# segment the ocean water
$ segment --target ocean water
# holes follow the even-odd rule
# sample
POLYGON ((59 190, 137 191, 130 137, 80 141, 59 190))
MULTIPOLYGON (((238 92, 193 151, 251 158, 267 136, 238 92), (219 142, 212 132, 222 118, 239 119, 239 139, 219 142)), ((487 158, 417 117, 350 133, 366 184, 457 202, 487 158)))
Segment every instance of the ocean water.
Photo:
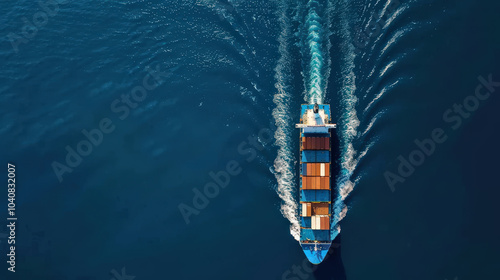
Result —
POLYGON ((16 165, 16 273, 8 272, 7 183, 5 179, 0 219, 0 279, 358 279, 497 279, 500 226, 497 221, 499 186, 495 171, 500 157, 499 140, 500 72, 500 24, 496 19, 500 4, 495 1, 321 1, 317 0, 231 1, 208 0, 178 1, 40 1, 2 2, 0 24, 0 154, 6 179, 8 162, 16 165), (335 240, 328 258, 318 266, 308 264, 298 242, 298 129, 300 104, 318 102, 330 104, 336 124, 335 188, 331 234, 335 240))

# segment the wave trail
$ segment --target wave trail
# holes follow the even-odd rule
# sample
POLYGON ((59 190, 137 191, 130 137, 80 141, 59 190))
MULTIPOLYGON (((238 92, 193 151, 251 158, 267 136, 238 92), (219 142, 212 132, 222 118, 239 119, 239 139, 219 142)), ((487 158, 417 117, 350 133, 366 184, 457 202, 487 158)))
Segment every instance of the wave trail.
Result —
MULTIPOLYGON (((338 130, 340 141, 340 147, 341 151, 340 160, 340 173, 337 179, 337 195, 333 203, 332 207, 331 238, 334 239, 340 231, 340 227, 339 223, 346 215, 348 210, 345 201, 354 188, 356 183, 351 177, 358 163, 357 153, 354 147, 353 142, 358 132, 359 121, 357 117, 356 106, 358 100, 355 94, 356 90, 356 77, 354 71, 354 62, 355 54, 353 44, 344 44, 342 51, 342 76, 345 77, 340 95, 341 101, 341 111, 338 130)), ((347 10, 349 6, 349 0, 344 0, 341 6, 340 19, 340 32, 342 39, 348 42, 352 42, 351 34, 349 30, 347 10)))
POLYGON ((308 33, 307 40, 307 44, 309 48, 309 55, 310 55, 308 84, 309 88, 307 101, 311 104, 317 103, 321 104, 323 100, 324 96, 323 68, 324 62, 322 47, 323 38, 323 32, 321 23, 321 19, 317 12, 320 4, 315 0, 310 0, 307 5, 309 12, 306 18, 307 28, 308 33))
POLYGON ((280 210, 284 217, 290 221, 290 233, 298 242, 300 238, 300 230, 298 214, 298 203, 296 199, 296 191, 295 162, 294 153, 288 143, 292 143, 292 133, 294 129, 294 121, 290 114, 291 84, 291 59, 289 49, 291 45, 289 41, 292 33, 290 20, 287 15, 288 7, 286 4, 280 4, 279 11, 280 24, 282 32, 279 37, 279 48, 280 58, 275 69, 275 76, 276 82, 275 86, 277 90, 273 100, 276 106, 272 112, 276 126, 275 137, 275 143, 278 147, 278 153, 274 163, 274 173, 276 177, 278 185, 276 190, 282 201, 280 210))

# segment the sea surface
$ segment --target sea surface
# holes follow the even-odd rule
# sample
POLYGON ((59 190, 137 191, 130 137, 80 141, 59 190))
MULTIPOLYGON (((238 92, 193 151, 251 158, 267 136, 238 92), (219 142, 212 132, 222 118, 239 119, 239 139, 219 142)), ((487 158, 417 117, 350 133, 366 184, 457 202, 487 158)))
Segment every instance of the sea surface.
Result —
POLYGON ((348 0, 286 0, 260 1, 226 0, 116 1, 23 0, 1 2, 0 11, 0 173, 4 179, 0 200, 0 279, 105 280, 198 279, 437 279, 497 279, 500 259, 499 189, 500 128, 500 26, 498 1, 348 0), (331 226, 333 245, 328 258, 318 266, 309 265, 299 245, 298 196, 298 164, 300 104, 330 103, 335 124, 334 188, 331 226), (15 273, 9 270, 7 164, 15 165, 16 186, 15 273))

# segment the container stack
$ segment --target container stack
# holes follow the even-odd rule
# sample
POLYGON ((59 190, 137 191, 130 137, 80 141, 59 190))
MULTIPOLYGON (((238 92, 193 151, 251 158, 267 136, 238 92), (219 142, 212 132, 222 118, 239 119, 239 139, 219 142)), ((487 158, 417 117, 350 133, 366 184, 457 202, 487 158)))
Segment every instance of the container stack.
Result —
POLYGON ((301 242, 316 241, 329 241, 330 219, 330 193, 331 189, 330 184, 330 135, 316 133, 309 135, 302 133, 301 142, 301 182, 300 186, 301 196, 301 242))

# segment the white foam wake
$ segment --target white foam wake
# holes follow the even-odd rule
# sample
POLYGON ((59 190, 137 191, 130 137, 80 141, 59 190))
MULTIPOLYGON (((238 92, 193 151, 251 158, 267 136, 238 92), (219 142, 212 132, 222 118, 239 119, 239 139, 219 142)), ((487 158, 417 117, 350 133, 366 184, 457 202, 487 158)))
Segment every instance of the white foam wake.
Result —
MULTIPOLYGON (((331 230, 331 236, 333 240, 340 231, 340 226, 338 223, 346 216, 348 208, 345 203, 346 199, 353 190, 356 182, 351 178, 354 171, 360 158, 355 156, 357 153, 352 143, 356 137, 359 123, 355 106, 358 100, 356 96, 356 86, 354 68, 354 63, 355 53, 353 44, 342 44, 342 63, 341 67, 344 78, 340 94, 341 102, 341 116, 339 120, 338 132, 340 139, 340 173, 337 180, 337 188, 338 192, 332 208, 333 213, 331 230)), ((349 29, 347 11, 349 5, 348 1, 344 0, 341 7, 340 16, 341 23, 340 28, 341 38, 347 42, 352 42, 352 38, 349 29)))
POLYGON ((282 2, 278 10, 278 15, 282 32, 278 38, 279 46, 280 58, 275 69, 275 76, 276 82, 275 86, 277 90, 273 100, 276 106, 273 112, 276 127, 275 138, 275 143, 278 147, 278 152, 277 157, 274 162, 274 171, 277 181, 277 192, 282 201, 281 208, 281 214, 290 221, 290 233, 298 242, 300 238, 300 229, 298 215, 298 203, 296 197, 296 191, 297 187, 296 183, 295 168, 296 161, 294 156, 294 152, 289 145, 292 141, 292 134, 294 127, 293 119, 290 116, 290 106, 291 92, 290 94, 291 60, 289 52, 291 32, 291 24, 287 12, 289 6, 282 2))

